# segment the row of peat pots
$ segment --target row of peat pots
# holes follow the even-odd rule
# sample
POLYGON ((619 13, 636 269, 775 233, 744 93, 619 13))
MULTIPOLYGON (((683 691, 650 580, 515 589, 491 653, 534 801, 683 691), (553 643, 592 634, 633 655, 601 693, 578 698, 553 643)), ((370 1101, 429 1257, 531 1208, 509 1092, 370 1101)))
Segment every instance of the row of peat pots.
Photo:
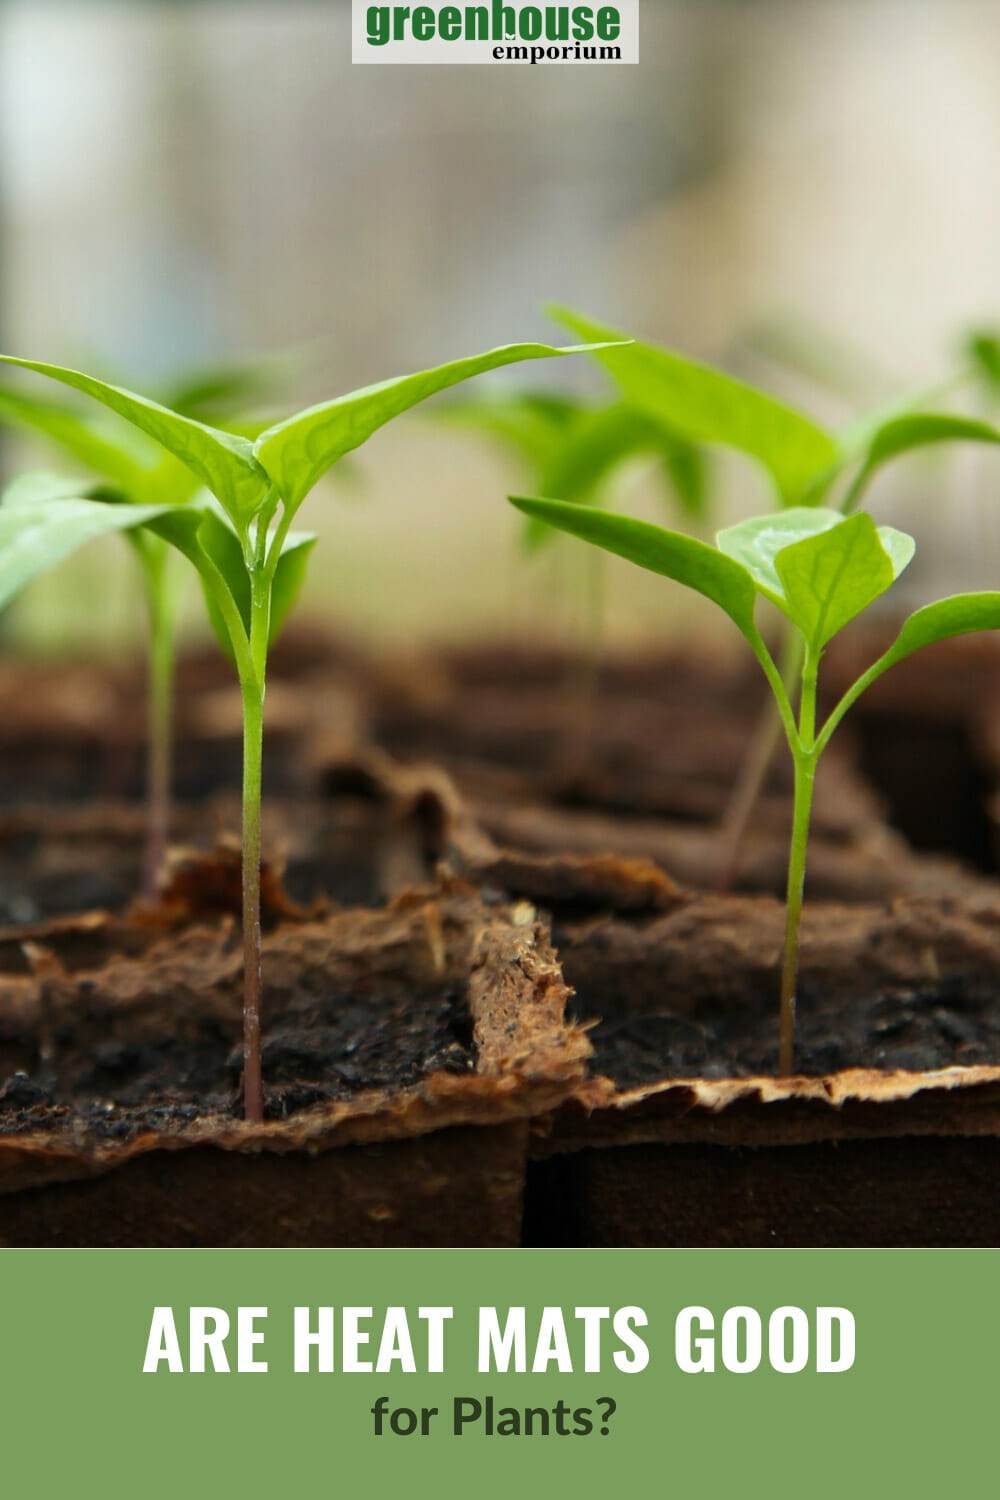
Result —
MULTIPOLYGON (((110 669, 37 678, 29 697, 15 666, 0 675, 0 1245, 823 1245, 1000 1244, 1000 911, 990 807, 1000 763, 1000 663, 991 644, 977 639, 937 649, 875 690, 820 772, 802 948, 796 1075, 777 1078, 777 1008, 788 781, 779 762, 757 808, 731 894, 716 894, 720 817, 760 706, 756 684, 723 663, 682 653, 610 664, 588 704, 568 663, 555 655, 476 651, 388 668, 303 636, 278 661, 271 696, 270 797, 265 826, 265 1123, 239 1118, 241 971, 237 850, 220 836, 237 828, 238 712, 222 671, 188 663, 178 746, 180 792, 170 877, 157 904, 130 903, 141 859, 141 683, 110 669)), ((832 658, 829 682, 855 666, 832 658)))

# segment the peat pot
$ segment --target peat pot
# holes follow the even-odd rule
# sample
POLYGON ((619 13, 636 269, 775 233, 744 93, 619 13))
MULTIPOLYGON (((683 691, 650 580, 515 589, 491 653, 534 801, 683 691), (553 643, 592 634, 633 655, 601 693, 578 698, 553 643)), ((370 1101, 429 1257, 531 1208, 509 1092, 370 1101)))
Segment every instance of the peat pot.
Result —
POLYGON ((796 1076, 777 1079, 777 974, 783 923, 781 904, 766 897, 731 898, 678 894, 672 909, 643 914, 596 914, 557 922, 556 940, 578 1020, 594 1020, 592 1076, 547 1118, 534 1125, 526 1233, 528 1243, 659 1246, 793 1246, 998 1245, 1000 1239, 1000 899, 994 885, 984 882, 953 900, 917 898, 869 907, 811 903, 804 920, 796 1076))
POLYGON ((0 1123, 0 1245, 515 1245, 520 1238, 528 1119, 556 1107, 583 1079, 589 1045, 582 1031, 564 1022, 566 992, 545 931, 528 905, 487 904, 468 887, 453 882, 402 896, 384 910, 347 910, 315 920, 286 921, 265 937, 264 1124, 250 1126, 239 1118, 241 947, 236 923, 227 917, 144 935, 126 918, 63 919, 20 944, 0 943, 0 1123))

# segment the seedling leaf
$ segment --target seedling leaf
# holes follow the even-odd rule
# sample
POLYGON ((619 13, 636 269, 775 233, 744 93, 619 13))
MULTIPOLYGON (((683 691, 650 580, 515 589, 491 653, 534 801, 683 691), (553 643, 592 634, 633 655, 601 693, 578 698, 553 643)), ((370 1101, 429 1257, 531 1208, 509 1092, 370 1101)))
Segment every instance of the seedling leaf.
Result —
POLYGON ((1000 431, 989 423, 978 419, 944 413, 916 412, 890 418, 873 431, 859 474, 853 482, 845 506, 849 510, 876 473, 891 460, 916 449, 950 441, 970 441, 995 445, 1000 443, 1000 431))
POLYGON ((843 520, 838 511, 817 506, 813 507, 792 507, 786 510, 751 518, 719 532, 715 541, 719 549, 747 568, 759 590, 780 608, 784 608, 784 589, 775 565, 776 554, 795 543, 828 530, 843 520))
POLYGON ((754 612, 755 592, 753 579, 745 567, 705 543, 647 522, 594 508, 555 500, 509 496, 510 502, 525 514, 599 546, 649 570, 674 579, 717 603, 748 638, 755 638, 754 612))
POLYGON ((0 497, 0 504, 13 506, 43 503, 49 500, 75 498, 110 498, 113 492, 99 480, 90 481, 44 469, 23 470, 11 480, 0 497))
POLYGON ((269 643, 274 642, 294 604, 303 584, 311 552, 318 539, 314 533, 289 532, 276 565, 272 589, 269 634, 269 643))
MULTIPOLYGON (((226 521, 210 508, 200 512, 196 535, 189 545, 200 549, 214 563, 235 603, 246 635, 250 636, 251 586, 240 541, 226 521)), ((268 643, 273 643, 292 607, 304 581, 309 554, 317 539, 312 533, 291 532, 287 535, 276 565, 272 587, 268 643)), ((232 660, 234 653, 231 638, 218 603, 215 580, 207 581, 202 570, 201 578, 208 615, 214 632, 224 651, 232 660)))
POLYGON ((294 512, 318 480, 339 458, 363 444, 378 428, 434 394, 488 371, 517 362, 586 351, 575 348, 560 348, 538 343, 524 343, 505 346, 406 376, 393 378, 314 406, 266 430, 254 443, 253 453, 277 487, 287 508, 294 512))
POLYGON ((83 498, 57 498, 44 501, 0 505, 0 608, 4 607, 26 585, 84 543, 110 532, 125 530, 155 519, 161 514, 160 506, 114 505, 83 498))
POLYGON ((834 439, 808 417, 772 397, 732 377, 667 350, 638 341, 616 349, 627 336, 567 308, 552 307, 551 316, 584 338, 605 346, 596 353, 629 399, 679 436, 693 442, 717 444, 738 449, 760 462, 773 477, 783 504, 792 505, 806 496, 815 480, 837 462, 838 452, 834 439))
POLYGON ((877 528, 867 513, 857 513, 833 527, 782 549, 774 559, 785 597, 784 612, 791 618, 815 653, 892 585, 901 570, 911 560, 914 550, 913 538, 889 528, 877 528))
POLYGON ((925 646, 944 639, 975 632, 1000 628, 1000 592, 980 592, 957 595, 928 605, 914 612, 904 623, 895 641, 879 662, 886 669, 925 646))
POLYGON ((145 451, 145 440, 133 432, 131 447, 123 435, 106 436, 95 423, 67 408, 21 393, 0 387, 0 419, 26 430, 39 433, 86 467, 106 477, 129 492, 134 492, 146 479, 149 467, 155 462, 156 448, 145 451))
POLYGON ((252 445, 246 439, 226 433, 174 412, 144 397, 76 371, 55 365, 0 355, 0 361, 34 371, 81 391, 113 410, 151 437, 183 463, 215 494, 235 523, 244 524, 253 516, 267 491, 267 479, 254 462, 252 445))

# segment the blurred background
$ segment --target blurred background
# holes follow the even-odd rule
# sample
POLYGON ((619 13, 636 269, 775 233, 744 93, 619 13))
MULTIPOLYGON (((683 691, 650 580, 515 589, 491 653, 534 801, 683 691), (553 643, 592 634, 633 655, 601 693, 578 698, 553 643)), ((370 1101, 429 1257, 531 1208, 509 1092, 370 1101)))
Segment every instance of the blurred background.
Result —
MULTIPOLYGON (((351 67, 348 0, 200 0, 196 3, 4 0, 0 23, 0 346, 17 354, 89 367, 143 389, 201 365, 281 351, 287 356, 289 398, 302 403, 505 341, 557 335, 541 305, 558 299, 757 380, 832 422, 949 374, 968 325, 1000 322, 1000 3, 977 0, 642 0, 639 67, 351 67)), ((564 628, 553 579, 574 557, 524 563, 505 492, 526 486, 524 468, 487 439, 434 419, 429 407, 373 438, 346 476, 317 490, 302 519, 322 536, 306 604, 371 640, 403 642, 564 628)), ((996 587, 1000 573, 1000 456, 966 449, 902 464, 871 492, 877 517, 913 530, 924 551, 904 586, 916 598, 950 587, 996 587)), ((22 645, 114 640, 140 610, 123 545, 114 541, 67 564, 17 604, 12 627, 22 645)), ((619 639, 659 637, 677 623, 677 590, 622 566, 610 574, 609 625, 619 639)), ((764 482, 738 458, 714 462, 721 521, 768 505, 764 482)), ((599 369, 581 358, 496 377, 502 386, 605 391, 599 369)), ((652 517, 664 515, 661 489, 640 462, 618 476, 615 504, 652 517)), ((2 454, 7 472, 38 452, 6 434, 2 454)))

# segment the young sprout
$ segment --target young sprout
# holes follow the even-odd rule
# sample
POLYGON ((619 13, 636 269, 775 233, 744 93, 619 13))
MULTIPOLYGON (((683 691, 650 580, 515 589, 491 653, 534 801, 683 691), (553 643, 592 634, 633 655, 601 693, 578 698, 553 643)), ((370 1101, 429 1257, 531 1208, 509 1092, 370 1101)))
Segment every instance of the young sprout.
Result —
POLYGON ((794 807, 788 866, 785 940, 781 971, 779 1073, 793 1072, 799 936, 813 788, 818 762, 840 721, 862 692, 890 667, 927 643, 974 631, 1000 628, 1000 592, 957 595, 919 609, 906 620, 891 646, 847 690, 822 725, 817 722, 817 674, 822 653, 830 640, 888 589, 913 557, 914 542, 907 534, 874 523, 864 511, 846 517, 836 510, 820 507, 796 507, 751 519, 720 532, 715 547, 642 521, 557 501, 511 497, 512 503, 523 512, 687 586, 717 603, 732 619, 752 649, 769 684, 794 763, 794 807), (758 595, 770 601, 786 617, 801 646, 796 707, 756 624, 755 608, 758 595))
MULTIPOLYGON (((75 481, 31 479, 35 496, 99 494, 135 505, 164 504, 171 506, 192 501, 200 482, 186 465, 133 427, 99 410, 89 412, 21 391, 0 388, 0 420, 38 435, 52 448, 88 469, 97 479, 93 487, 75 481)), ((176 619, 180 576, 171 565, 171 549, 163 539, 135 525, 126 532, 139 567, 149 624, 147 713, 148 721, 146 780, 147 814, 142 886, 146 897, 155 897, 169 835, 172 788, 172 736, 176 619)), ((260 362, 193 374, 178 385, 170 404, 184 416, 198 417, 210 412, 221 425, 246 427, 240 416, 247 403, 263 394, 268 385, 267 365, 260 362)))
MULTIPOLYGON (((694 520, 704 520, 709 503, 705 458, 697 446, 675 435, 646 413, 622 398, 595 403, 576 398, 524 391, 490 397, 469 397, 452 401, 440 410, 444 419, 491 437, 519 459, 532 491, 581 504, 605 505, 609 502, 615 477, 625 464, 636 458, 652 458, 665 489, 664 502, 694 520)), ((569 700, 566 723, 571 759, 585 758, 592 728, 605 625, 605 568, 599 551, 585 556, 580 598, 582 607, 578 641, 567 684, 569 700)), ((529 516, 520 529, 522 551, 530 558, 548 550, 559 533, 529 516)))
MULTIPOLYGON (((870 484, 887 464, 913 451, 951 441, 1000 444, 1000 430, 986 422, 956 414, 919 409, 954 387, 955 379, 864 416, 839 433, 830 432, 806 414, 751 385, 666 349, 637 341, 621 343, 627 336, 578 313, 558 307, 549 309, 556 320, 587 339, 604 341, 595 355, 617 381, 626 400, 687 441, 730 448, 753 460, 767 475, 780 507, 830 504, 843 514, 851 514, 862 502, 870 484)), ((746 830, 780 739, 781 729, 775 708, 767 703, 721 824, 723 853, 719 874, 719 887, 727 888, 734 874, 746 830)), ((801 671, 801 641, 795 632, 787 633, 778 653, 785 686, 795 683, 801 671)))
POLYGON ((190 560, 201 577, 212 620, 228 644, 240 683, 243 708, 243 873, 242 914, 244 965, 244 1107, 247 1120, 263 1120, 260 1036, 261 1017, 260 828, 264 696, 269 645, 298 593, 314 537, 291 531, 292 522, 308 493, 331 467, 389 421, 434 394, 484 372, 521 361, 579 352, 533 342, 506 346, 411 375, 384 381, 307 409, 263 431, 254 441, 223 431, 78 371, 6 356, 0 358, 76 388, 119 414, 167 450, 216 498, 213 506, 179 503, 147 521, 151 532, 172 544, 190 560))

